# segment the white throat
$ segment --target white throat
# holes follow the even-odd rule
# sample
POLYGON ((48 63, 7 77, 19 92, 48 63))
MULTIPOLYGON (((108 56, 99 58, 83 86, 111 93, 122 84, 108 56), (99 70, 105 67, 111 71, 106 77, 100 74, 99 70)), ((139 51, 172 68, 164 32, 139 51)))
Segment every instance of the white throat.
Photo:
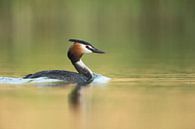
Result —
POLYGON ((80 73, 88 77, 92 77, 93 76, 93 72, 84 64, 82 60, 78 60, 80 61, 75 62, 74 67, 75 65, 76 70, 80 73))

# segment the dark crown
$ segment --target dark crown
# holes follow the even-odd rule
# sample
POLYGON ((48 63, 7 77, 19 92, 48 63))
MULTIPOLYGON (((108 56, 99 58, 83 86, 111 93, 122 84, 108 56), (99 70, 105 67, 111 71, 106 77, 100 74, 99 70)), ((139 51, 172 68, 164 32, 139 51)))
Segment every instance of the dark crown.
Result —
POLYGON ((70 42, 74 42, 75 44, 75 42, 80 43, 86 45, 88 45, 93 46, 88 42, 83 40, 77 39, 69 39, 70 42))

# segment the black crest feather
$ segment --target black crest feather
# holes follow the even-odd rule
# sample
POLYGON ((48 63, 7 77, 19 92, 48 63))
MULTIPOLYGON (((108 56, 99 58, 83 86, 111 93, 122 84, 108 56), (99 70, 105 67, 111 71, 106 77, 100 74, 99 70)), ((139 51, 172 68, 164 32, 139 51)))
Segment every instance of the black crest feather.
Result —
POLYGON ((70 42, 74 42, 75 44, 75 42, 80 43, 85 45, 89 45, 93 46, 88 42, 83 40, 77 39, 69 39, 70 42))

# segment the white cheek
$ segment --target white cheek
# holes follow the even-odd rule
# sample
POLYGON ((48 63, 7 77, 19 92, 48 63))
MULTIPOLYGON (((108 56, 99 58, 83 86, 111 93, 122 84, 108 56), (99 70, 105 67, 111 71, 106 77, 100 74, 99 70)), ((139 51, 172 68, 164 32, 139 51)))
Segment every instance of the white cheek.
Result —
POLYGON ((92 51, 86 48, 86 46, 82 44, 81 46, 83 50, 84 53, 92 53, 92 51))

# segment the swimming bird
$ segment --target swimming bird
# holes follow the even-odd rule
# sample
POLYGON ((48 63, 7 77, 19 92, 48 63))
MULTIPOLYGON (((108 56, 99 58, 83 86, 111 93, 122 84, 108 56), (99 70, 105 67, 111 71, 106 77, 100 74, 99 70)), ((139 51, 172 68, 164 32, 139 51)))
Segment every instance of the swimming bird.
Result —
POLYGON ((77 71, 77 72, 68 71, 64 70, 53 70, 43 71, 37 72, 33 74, 29 74, 22 78, 26 79, 30 79, 44 77, 51 79, 56 79, 61 80, 68 84, 71 83, 75 83, 79 85, 86 85, 92 82, 98 75, 99 74, 93 73, 91 69, 86 66, 81 59, 84 54, 93 53, 97 53, 101 54, 105 53, 105 52, 96 48, 90 43, 86 41, 78 39, 69 39, 69 41, 73 43, 69 48, 67 54, 68 57, 73 65, 77 71))

